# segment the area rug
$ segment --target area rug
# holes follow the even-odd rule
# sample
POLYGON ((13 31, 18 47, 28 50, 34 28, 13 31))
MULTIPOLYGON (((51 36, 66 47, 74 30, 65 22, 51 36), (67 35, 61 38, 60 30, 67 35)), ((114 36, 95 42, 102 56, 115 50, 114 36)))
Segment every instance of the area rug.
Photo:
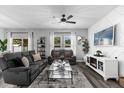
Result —
POLYGON ((18 88, 18 86, 10 84, 4 83, 4 81, 2 77, 0 80, 0 88, 18 88))
MULTIPOLYGON (((30 88, 91 88, 93 87, 83 73, 80 71, 78 66, 74 65, 73 67, 72 65, 73 75, 73 83, 72 85, 71 80, 63 79, 61 79, 51 80, 49 83, 48 85, 47 73, 47 69, 50 67, 48 65, 33 82, 30 86, 27 87, 30 88)), ((3 78, 1 76, 0 83, 0 88, 19 88, 19 86, 9 84, 5 83, 4 82, 3 78)))
POLYGON ((72 66, 73 74, 73 83, 72 85, 71 80, 67 79, 60 79, 50 80, 49 85, 48 83, 47 74, 47 70, 49 67, 48 65, 43 71, 35 80, 29 87, 30 88, 92 88, 93 87, 88 80, 84 75, 79 69, 79 67, 75 65, 76 66, 72 66))

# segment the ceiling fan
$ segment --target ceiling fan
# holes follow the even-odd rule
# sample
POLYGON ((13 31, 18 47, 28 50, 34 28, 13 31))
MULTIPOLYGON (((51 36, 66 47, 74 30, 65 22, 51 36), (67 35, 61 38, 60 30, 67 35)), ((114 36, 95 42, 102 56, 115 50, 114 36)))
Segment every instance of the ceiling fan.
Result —
MULTIPOLYGON (((76 24, 76 22, 72 21, 68 21, 74 16, 70 15, 69 15, 67 18, 65 14, 62 14, 62 18, 61 18, 59 23, 64 22, 65 23, 76 24)), ((54 16, 54 18, 55 18, 55 17, 54 16)))

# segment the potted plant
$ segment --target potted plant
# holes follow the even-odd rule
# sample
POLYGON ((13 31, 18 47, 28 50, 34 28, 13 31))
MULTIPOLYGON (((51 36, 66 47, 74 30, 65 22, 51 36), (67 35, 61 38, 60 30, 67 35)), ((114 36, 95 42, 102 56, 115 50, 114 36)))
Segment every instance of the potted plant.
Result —
POLYGON ((85 41, 81 41, 83 42, 82 47, 83 45, 83 50, 85 54, 89 52, 89 43, 87 39, 83 40, 85 41))
POLYGON ((99 50, 97 50, 96 53, 97 56, 99 56, 103 53, 99 50))
POLYGON ((5 40, 0 40, 0 51, 2 52, 6 51, 7 47, 7 39, 3 39, 5 40))

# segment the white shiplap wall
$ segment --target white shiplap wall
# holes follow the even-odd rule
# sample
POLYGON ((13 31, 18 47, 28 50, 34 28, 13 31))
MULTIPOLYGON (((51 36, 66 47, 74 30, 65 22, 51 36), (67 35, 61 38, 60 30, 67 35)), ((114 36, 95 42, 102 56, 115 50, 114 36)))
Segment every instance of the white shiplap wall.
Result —
POLYGON ((104 17, 95 24, 88 29, 88 36, 90 43, 90 53, 93 54, 94 54, 97 49, 98 51, 98 49, 102 51, 103 53, 104 54, 109 57, 112 57, 113 58, 117 56, 119 61, 119 74, 120 76, 124 76, 124 7, 122 6, 120 6, 118 7, 104 17), (113 25, 117 25, 116 24, 118 25, 117 36, 117 45, 115 46, 101 47, 103 46, 94 46, 94 33, 95 33, 104 29, 113 25))
POLYGON ((5 39, 6 36, 4 32, 4 29, 0 29, 0 38, 1 40, 5 39))

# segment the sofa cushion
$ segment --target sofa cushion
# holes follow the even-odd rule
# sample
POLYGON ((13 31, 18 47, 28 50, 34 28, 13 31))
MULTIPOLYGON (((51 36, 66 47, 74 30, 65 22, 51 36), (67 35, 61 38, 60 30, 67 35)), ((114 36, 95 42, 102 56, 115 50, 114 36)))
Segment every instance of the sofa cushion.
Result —
POLYGON ((31 55, 35 54, 35 50, 31 50, 33 51, 29 51, 29 54, 33 62, 34 62, 33 56, 31 55))
POLYGON ((22 62, 21 58, 15 57, 17 58, 15 58, 10 61, 13 61, 16 67, 24 66, 24 64, 22 62))
POLYGON ((65 52, 64 55, 65 58, 70 58, 71 56, 70 52, 65 52))
POLYGON ((7 61, 7 66, 10 68, 19 67, 24 66, 24 65, 21 60, 21 59, 17 57, 15 58, 14 58, 10 60, 7 61))
POLYGON ((29 55, 35 54, 35 50, 31 50, 33 51, 29 51, 29 55))
POLYGON ((51 52, 51 56, 55 58, 56 58, 60 57, 61 51, 57 50, 52 50, 51 52))
POLYGON ((18 52, 14 53, 8 53, 4 55, 4 58, 6 61, 11 60, 17 57, 20 58, 22 57, 21 52, 18 52))
POLYGON ((29 62, 29 64, 35 63, 34 62, 31 57, 32 56, 26 55, 28 56, 24 56, 28 58, 29 62))
POLYGON ((61 55, 59 54, 61 54, 60 51, 55 51, 53 55, 54 58, 56 59, 60 58, 61 55))
POLYGON ((40 65, 32 65, 30 66, 31 70, 31 75, 36 73, 37 70, 38 72, 39 66, 40 65))
POLYGON ((35 63, 40 66, 44 64, 45 63, 41 60, 40 60, 36 62, 35 63))
POLYGON ((7 63, 4 59, 5 58, 0 58, 0 66, 2 70, 6 70, 8 68, 7 63))
POLYGON ((73 51, 71 50, 65 50, 64 53, 64 57, 67 58, 71 58, 73 55, 73 51))
POLYGON ((29 56, 29 52, 28 51, 26 52, 22 52, 22 56, 29 56))
POLYGON ((12 68, 16 67, 16 63, 15 65, 14 61, 10 60, 7 61, 7 66, 8 68, 12 68))

